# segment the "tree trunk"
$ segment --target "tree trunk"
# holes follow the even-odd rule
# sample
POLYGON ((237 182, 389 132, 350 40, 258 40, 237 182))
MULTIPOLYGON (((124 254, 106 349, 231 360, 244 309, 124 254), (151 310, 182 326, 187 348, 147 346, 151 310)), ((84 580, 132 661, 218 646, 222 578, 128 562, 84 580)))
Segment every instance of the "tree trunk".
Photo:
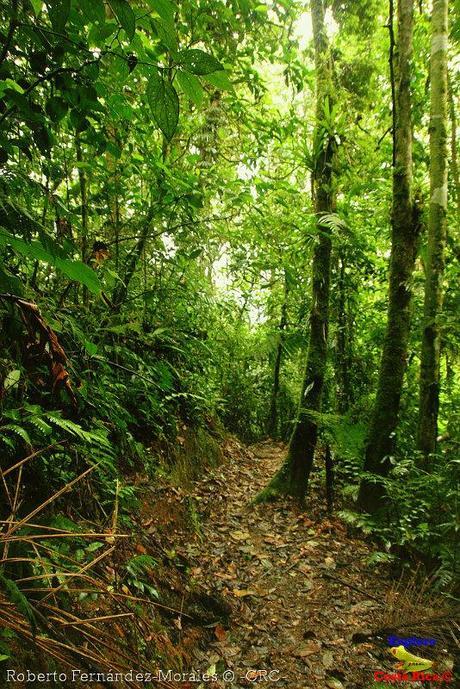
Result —
POLYGON ((330 227, 322 222, 322 218, 334 210, 333 175, 333 164, 336 146, 334 134, 324 128, 325 111, 332 112, 331 59, 324 19, 324 6, 322 0, 312 0, 311 7, 316 69, 316 129, 314 139, 315 161, 312 178, 313 200, 317 222, 318 238, 313 252, 312 271, 312 296, 310 314, 310 334, 306 365, 298 416, 290 442, 288 455, 284 464, 265 490, 259 496, 258 501, 268 499, 277 494, 288 494, 294 496, 300 503, 304 503, 317 442, 318 426, 316 414, 320 412, 327 360, 331 251, 330 227))
POLYGON ((339 414, 344 414, 348 411, 351 397, 350 384, 350 378, 349 327, 347 315, 346 294, 346 282, 345 277, 346 261, 343 251, 339 258, 338 292, 337 313, 337 336, 336 359, 337 399, 337 407, 339 414))
MULTIPOLYGON (((82 262, 86 262, 88 257, 88 210, 87 187, 87 180, 85 172, 83 168, 79 165, 78 172, 80 189, 81 205, 81 258, 82 262)), ((82 150, 79 135, 76 134, 75 142, 76 150, 76 157, 78 164, 83 162, 82 150)), ((89 294, 87 286, 83 286, 83 302, 86 306, 89 300, 89 294)))
POLYGON ((440 348, 441 336, 439 318, 442 308, 442 283, 444 267, 444 254, 446 238, 447 187, 448 183, 447 154, 447 60, 448 32, 448 0, 434 0, 432 11, 430 80, 431 87, 430 136, 430 197, 428 231, 428 241, 421 354, 418 441, 418 448, 426 460, 436 450, 437 425, 439 401, 440 367, 440 348))
POLYGON ((282 358, 284 346, 285 332, 287 324, 287 309, 288 287, 287 280, 285 274, 283 305, 282 303, 280 320, 278 328, 278 337, 273 377, 273 383, 267 432, 270 437, 277 437, 278 413, 278 403, 280 376, 282 358))
POLYGON ((451 125, 451 138, 450 142, 451 156, 451 168, 454 192, 456 201, 457 217, 457 225, 460 220, 460 178, 458 166, 457 151, 457 138, 456 134, 457 130, 457 124, 455 106, 452 85, 448 83, 448 87, 449 109, 451 125))
MULTIPOLYGON (((394 146, 392 225, 392 240, 389 279, 389 300, 386 332, 383 347, 376 398, 365 453, 364 470, 380 477, 388 476, 391 465, 390 458, 395 448, 395 435, 397 427, 404 374, 406 369, 407 347, 410 330, 411 279, 415 262, 418 224, 415 217, 412 193, 412 137, 410 84, 411 76, 413 17, 413 0, 398 0, 398 43, 394 71, 396 81, 394 90, 395 98, 393 105, 395 126, 393 134, 394 146)), ((381 483, 374 483, 369 477, 361 481, 358 502, 361 509, 373 513, 382 506, 385 492, 381 483)))

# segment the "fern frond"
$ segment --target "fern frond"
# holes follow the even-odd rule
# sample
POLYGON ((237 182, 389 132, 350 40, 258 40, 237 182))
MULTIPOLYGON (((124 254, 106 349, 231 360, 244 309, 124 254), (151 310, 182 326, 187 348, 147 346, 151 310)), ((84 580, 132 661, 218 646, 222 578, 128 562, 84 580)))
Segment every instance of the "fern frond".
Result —
POLYGON ((26 420, 31 424, 41 433, 45 435, 52 433, 52 428, 42 417, 32 416, 26 420))
POLYGON ((22 439, 29 445, 31 445, 31 440, 29 435, 25 428, 21 426, 14 424, 8 424, 1 427, 0 430, 3 431, 9 431, 16 434, 22 439))

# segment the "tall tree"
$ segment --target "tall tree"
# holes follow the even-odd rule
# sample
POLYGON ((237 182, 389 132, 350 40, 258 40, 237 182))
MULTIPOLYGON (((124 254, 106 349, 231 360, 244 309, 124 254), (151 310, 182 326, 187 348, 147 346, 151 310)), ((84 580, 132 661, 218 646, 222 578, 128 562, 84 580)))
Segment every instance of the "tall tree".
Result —
MULTIPOLYGON (((390 458, 394 451, 404 374, 406 369, 407 349, 410 327, 411 279, 415 262, 418 226, 413 200, 412 179, 412 126, 410 86, 412 75, 413 0, 398 0, 397 11, 397 43, 395 51, 393 28, 393 0, 390 0, 390 63, 393 85, 393 198, 391 223, 392 227, 387 324, 380 367, 377 391, 370 428, 365 449, 364 471, 384 477, 388 475, 391 465, 390 458)), ((384 490, 381 482, 377 482, 370 476, 361 481, 358 501, 360 508, 373 513, 381 507, 384 490)))
POLYGON ((438 409, 439 403, 440 347, 441 335, 439 322, 443 293, 442 284, 444 268, 444 253, 446 237, 447 187, 448 182, 447 147, 447 92, 448 0, 434 0, 432 10, 430 74, 431 92, 430 129, 430 194, 424 311, 421 353, 418 441, 418 447, 426 460, 436 447, 438 409))
POLYGON ((334 133, 329 126, 332 109, 332 62, 325 22, 325 8, 323 0, 311 0, 311 10, 315 56, 316 82, 316 124, 314 136, 314 157, 312 177, 313 204, 317 221, 317 240, 314 248, 312 266, 312 294, 309 318, 310 324, 310 337, 298 416, 291 438, 286 461, 267 487, 260 495, 261 500, 278 493, 289 494, 304 502, 318 437, 318 425, 316 415, 321 409, 327 359, 331 258, 331 227, 323 219, 334 210, 335 204, 333 185, 333 166, 336 148, 334 133))

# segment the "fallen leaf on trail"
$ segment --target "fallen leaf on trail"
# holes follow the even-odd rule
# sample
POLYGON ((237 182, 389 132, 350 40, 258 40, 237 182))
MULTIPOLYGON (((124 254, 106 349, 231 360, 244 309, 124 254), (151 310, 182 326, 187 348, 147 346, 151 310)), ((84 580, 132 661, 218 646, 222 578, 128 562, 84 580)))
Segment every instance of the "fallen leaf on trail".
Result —
POLYGON ((329 556, 325 558, 324 563, 326 567, 326 568, 331 569, 335 568, 335 560, 331 557, 329 556))
POLYGON ((230 532, 230 536, 235 539, 238 540, 246 540, 250 538, 250 534, 246 531, 236 530, 237 531, 230 532))
POLYGON ((257 591, 256 595, 263 597, 267 596, 277 589, 275 589, 267 590, 262 588, 258 588, 257 591))
POLYGON ((247 589, 242 589, 238 590, 233 590, 233 594, 237 597, 257 596, 257 594, 255 591, 247 589))
POLYGON ((227 636, 227 634, 225 630, 221 624, 217 624, 214 631, 215 635, 219 642, 222 642, 226 640, 227 636))
POLYGON ((298 521, 302 523, 304 526, 308 527, 312 527, 314 523, 312 520, 304 515, 300 515, 298 518, 298 521))
POLYGON ((334 678, 330 678, 326 679, 326 686, 330 689, 344 689, 344 686, 338 679, 334 678))
POLYGON ((303 658, 318 653, 321 649, 321 643, 314 641, 309 641, 301 646, 294 654, 295 656, 303 658))
POLYGON ((334 660, 333 655, 331 651, 325 651, 322 656, 322 663, 324 667, 328 668, 332 668, 334 665, 334 660))
POLYGON ((306 575, 310 573, 312 569, 311 566, 304 564, 299 564, 297 568, 300 572, 306 575))

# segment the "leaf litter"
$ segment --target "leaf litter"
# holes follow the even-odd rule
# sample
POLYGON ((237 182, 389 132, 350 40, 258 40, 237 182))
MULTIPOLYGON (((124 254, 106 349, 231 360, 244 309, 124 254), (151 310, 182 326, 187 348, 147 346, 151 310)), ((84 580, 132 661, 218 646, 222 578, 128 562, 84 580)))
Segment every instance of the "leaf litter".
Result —
MULTIPOLYGON (((199 675, 214 666, 219 677, 226 668, 236 676, 230 684, 219 679, 211 684, 217 689, 241 689, 256 684, 293 689, 367 689, 373 685, 373 671, 379 669, 393 670, 393 664, 385 638, 376 636, 367 643, 354 641, 377 627, 393 584, 389 566, 372 569, 366 562, 373 548, 356 534, 349 534, 347 526, 336 517, 327 515, 319 473, 314 474, 306 512, 301 512, 288 500, 259 505, 252 504, 252 500, 268 482, 284 459, 286 447, 269 441, 247 448, 232 438, 226 450, 227 461, 210 472, 189 491, 198 506, 199 534, 177 528, 170 534, 172 550, 188 562, 188 575, 199 590, 207 592, 211 601, 212 635, 199 638, 190 653, 190 667, 199 675), (223 618, 220 608, 231 611, 223 618)), ((208 683, 192 685, 204 689, 208 683)), ((183 501, 184 495, 178 495, 174 498, 183 501)))

